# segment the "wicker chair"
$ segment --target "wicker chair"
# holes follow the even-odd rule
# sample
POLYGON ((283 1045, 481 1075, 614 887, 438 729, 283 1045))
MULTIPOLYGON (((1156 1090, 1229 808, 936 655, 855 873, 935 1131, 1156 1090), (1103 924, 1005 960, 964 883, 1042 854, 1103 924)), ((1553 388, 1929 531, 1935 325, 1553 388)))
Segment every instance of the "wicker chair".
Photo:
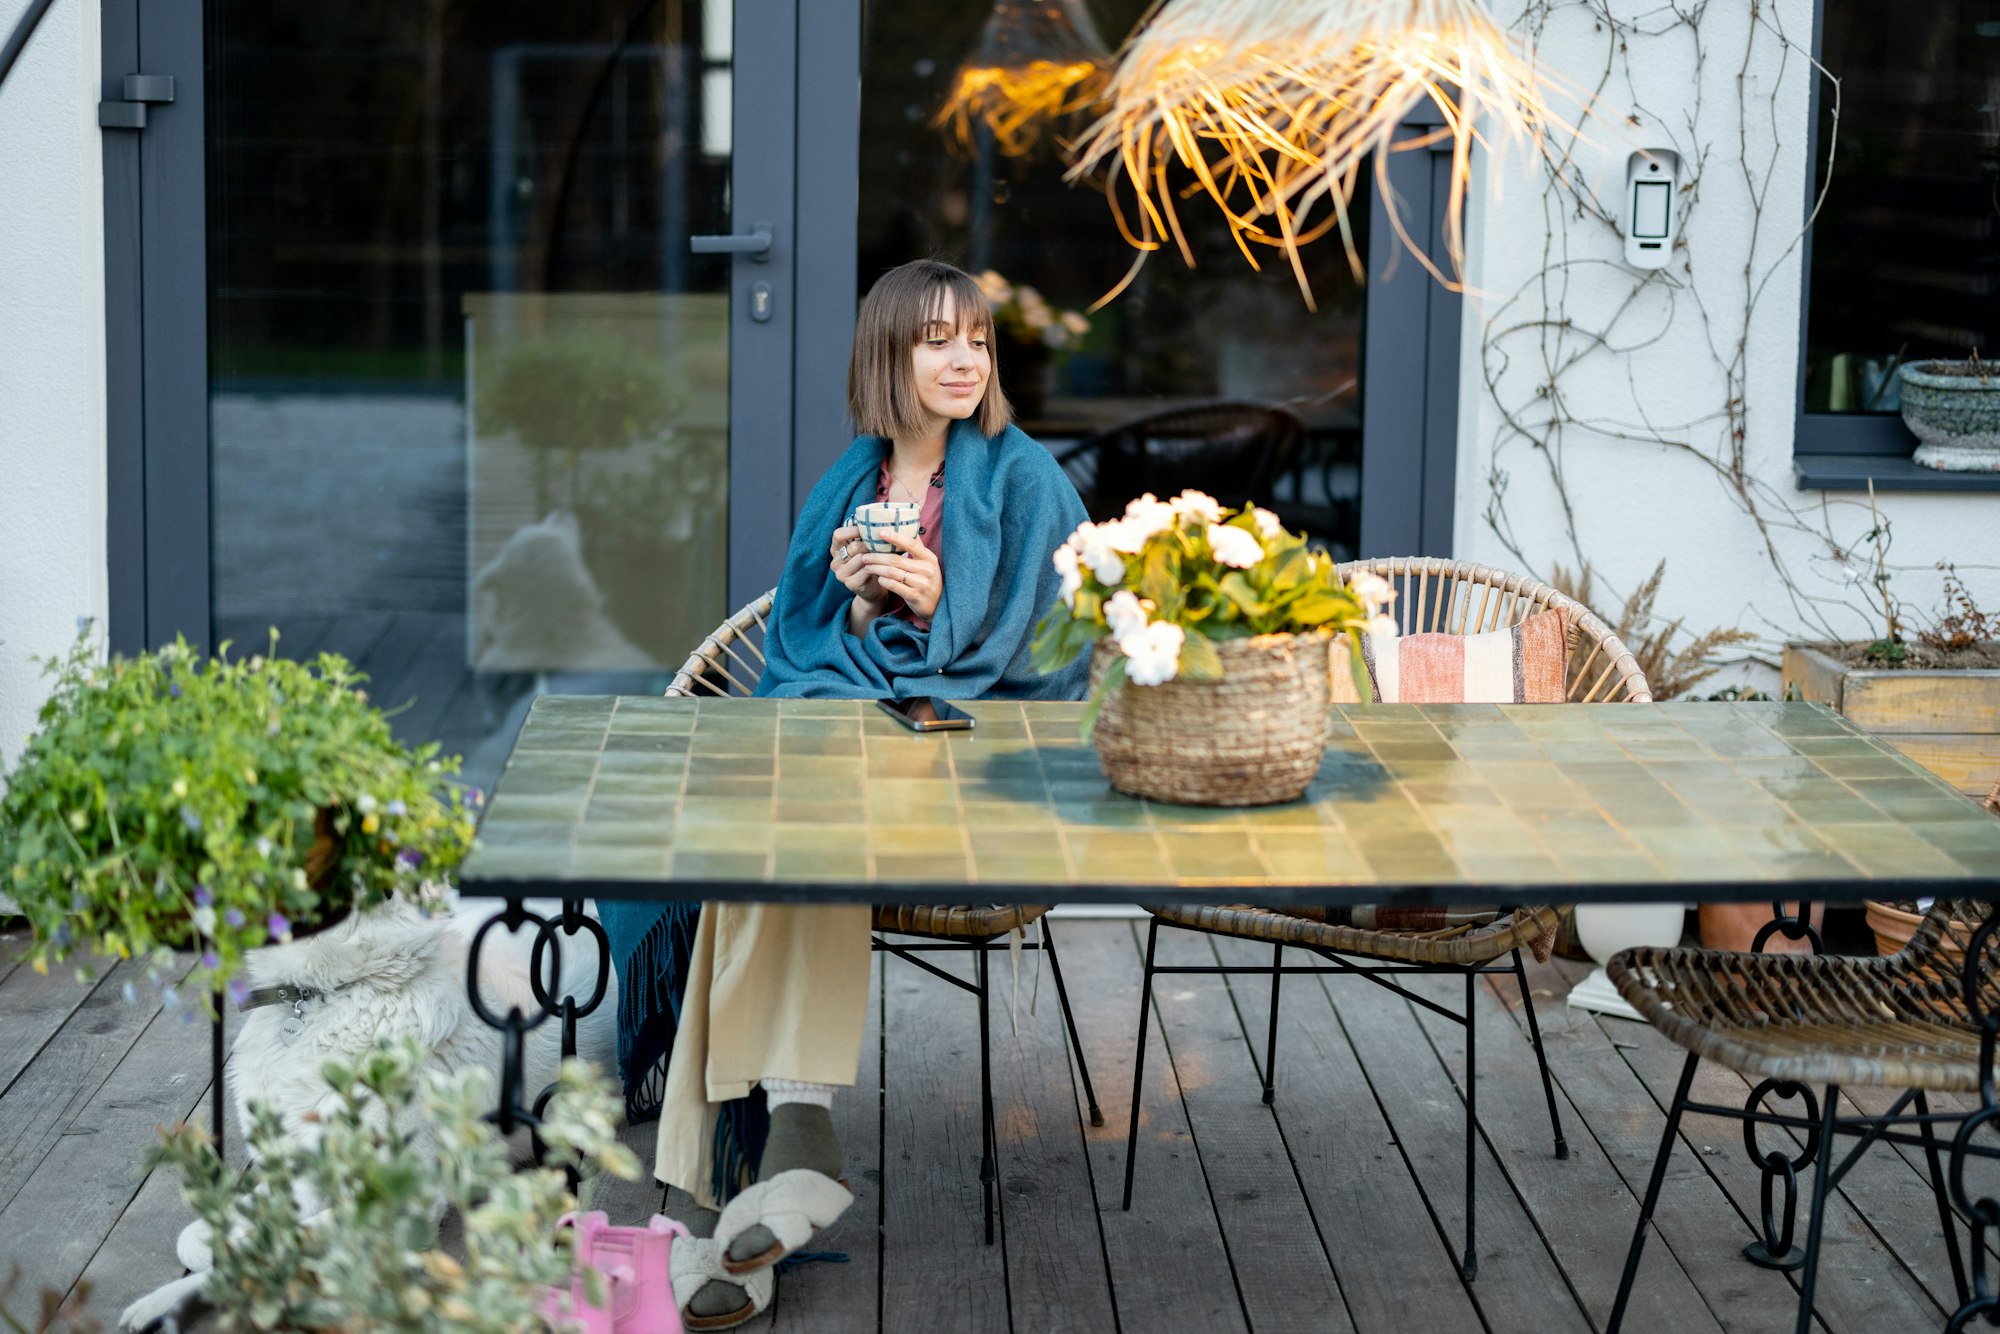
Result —
MULTIPOLYGON (((1643 948, 1624 951, 1610 961, 1607 972, 1623 997, 1661 1032, 1688 1051, 1628 1254, 1608 1330, 1619 1330, 1684 1110, 1742 1119, 1753 1160, 1765 1169, 1766 1236, 1744 1250, 1760 1266, 1802 1269, 1796 1329, 1810 1329, 1826 1195, 1876 1138, 1924 1146, 1959 1300, 1972 1305, 1939 1155, 1935 1124, 1962 1118, 1930 1115, 1926 1091, 1980 1092, 1982 1081, 1982 1032, 1972 995, 1987 1015, 2000 1009, 2000 977, 1983 968, 1970 994, 1963 975, 1965 927, 1986 916, 1986 904, 1940 900, 1923 919, 1906 948, 1891 956, 1864 958, 1795 954, 1751 954, 1683 948, 1643 948), (1760 1082, 1743 1109, 1690 1102, 1696 1066, 1706 1057, 1760 1082), (1903 1089, 1903 1096, 1880 1116, 1838 1116, 1840 1088, 1855 1085, 1903 1089), (1793 1247, 1792 1191, 1795 1173, 1817 1158, 1805 1250, 1793 1247), (1808 1146, 1799 1158, 1758 1151, 1753 1137, 1759 1121, 1805 1132, 1808 1146), (1770 1182, 1784 1177, 1787 1203, 1782 1233, 1772 1236, 1770 1182), (1788 1117, 1757 1109, 1768 1095, 1804 1099, 1805 1115, 1788 1117), (1841 1133, 1862 1141, 1836 1166, 1832 1147, 1841 1133), (1811 1084, 1823 1084, 1823 1098, 1814 1099, 1811 1084)), ((1964 1304, 1948 1328, 1958 1330, 1974 1310, 1964 1304)), ((1972 1157, 2000 1157, 2000 1151, 1967 1144, 1972 1157)))
MULTIPOLYGON (((1008 948, 1008 936, 1040 922, 1040 940, 1023 942, 1022 949, 1046 951, 1066 1031, 1093 1125, 1105 1124, 1087 1070, 1045 905, 982 906, 877 906, 873 916, 872 948, 892 953, 977 998, 980 1042, 982 1141, 981 1177, 984 1199, 985 1241, 995 1241, 994 1212, 997 1183, 997 1148, 991 1072, 989 953, 1008 948), (970 982, 919 957, 928 952, 973 953, 974 980, 970 982), (906 942, 888 940, 888 936, 915 938, 906 942)), ((753 693, 766 662, 762 651, 774 594, 768 592, 734 614, 705 639, 678 670, 664 694, 668 696, 747 696, 753 693)))
MULTIPOLYGON (((1465 1026, 1465 1245, 1460 1264, 1464 1278, 1474 1278, 1477 1269, 1473 1198, 1477 1140, 1475 1027, 1471 1021, 1478 977, 1487 973, 1512 973, 1519 985, 1543 1084, 1558 1159, 1568 1156, 1520 948, 1554 934, 1559 916, 1554 907, 1516 907, 1488 923, 1435 930, 1373 930, 1322 922, 1252 905, 1152 907, 1144 969, 1123 1202, 1130 1209, 1138 1135, 1138 1113, 1153 976, 1162 973, 1269 974, 1271 981, 1270 1021, 1263 1066, 1263 1101, 1273 1102, 1280 984, 1291 973, 1355 974, 1465 1026), (1162 926, 1271 943, 1270 965, 1156 966, 1155 948, 1162 926), (1455 1013, 1398 986, 1392 976, 1413 973, 1462 976, 1465 987, 1465 1012, 1455 1013), (1322 962, 1290 967, 1282 962, 1287 945, 1303 949, 1322 962)), ((1465 634, 1500 629, 1553 606, 1568 611, 1572 634, 1569 698, 1573 702, 1651 701, 1651 693, 1630 652, 1589 609, 1544 584, 1490 568, 1434 558, 1396 558, 1361 561, 1340 566, 1344 575, 1366 569, 1390 580, 1397 587, 1396 605, 1403 633, 1431 631, 1465 634)))

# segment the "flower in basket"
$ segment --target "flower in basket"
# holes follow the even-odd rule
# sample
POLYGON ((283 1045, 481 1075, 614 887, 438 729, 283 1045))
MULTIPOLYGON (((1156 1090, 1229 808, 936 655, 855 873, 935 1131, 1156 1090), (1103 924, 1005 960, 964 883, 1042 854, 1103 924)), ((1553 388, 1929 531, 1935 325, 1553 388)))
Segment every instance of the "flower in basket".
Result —
POLYGON ((996 271, 986 270, 975 279, 991 305, 997 334, 1015 344, 1036 345, 1058 352, 1074 349, 1091 330, 1090 320, 1079 311, 1055 308, 1032 286, 1012 283, 996 271))
POLYGON ((1343 582, 1330 558, 1311 549, 1303 537, 1285 531, 1274 513, 1256 506, 1228 510, 1206 494, 1190 490, 1167 502, 1149 493, 1130 503, 1122 519, 1081 525, 1052 557, 1062 580, 1059 602, 1038 627, 1032 653, 1042 672, 1058 670, 1103 641, 1116 647, 1098 680, 1083 725, 1087 737, 1106 698, 1124 684, 1151 688, 1175 681, 1214 682, 1226 675, 1217 644, 1271 635, 1346 635, 1352 656, 1353 680, 1364 690, 1367 677, 1360 660, 1360 634, 1395 635, 1395 621, 1382 610, 1395 594, 1386 580, 1364 571, 1343 582))
POLYGON ((459 761, 400 744, 359 685, 366 679, 336 654, 301 663, 271 655, 204 657, 182 641, 136 657, 105 660, 91 647, 88 628, 68 655, 45 665, 55 684, 0 803, 0 864, 8 868, 3 884, 34 930, 31 964, 42 973, 80 949, 141 961, 169 1004, 190 991, 202 1007, 234 977, 246 950, 308 930, 402 892, 427 903, 421 888, 448 873, 470 849, 474 805, 453 781, 459 761), (197 963, 183 979, 174 950, 197 951, 197 963))
POLYGON ((1082 726, 1114 788, 1150 800, 1200 805, 1247 806, 1293 800, 1307 790, 1320 766, 1334 691, 1333 639, 1347 639, 1349 673, 1356 692, 1366 689, 1361 634, 1394 635, 1396 625, 1382 610, 1394 595, 1386 580, 1365 573, 1343 582, 1334 564, 1260 507, 1228 508, 1192 489, 1167 502, 1149 493, 1131 502, 1119 520, 1081 525, 1052 557, 1061 579, 1059 600, 1039 626, 1032 649, 1039 670, 1059 671, 1087 650, 1092 654, 1092 696, 1082 726))

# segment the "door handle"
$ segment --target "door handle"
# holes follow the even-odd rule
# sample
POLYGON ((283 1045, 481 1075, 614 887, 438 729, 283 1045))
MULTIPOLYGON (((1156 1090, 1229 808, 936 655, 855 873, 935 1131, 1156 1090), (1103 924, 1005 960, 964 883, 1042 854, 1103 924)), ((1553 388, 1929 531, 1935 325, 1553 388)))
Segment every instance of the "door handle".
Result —
POLYGON ((773 243, 773 232, 770 223, 758 222, 749 232, 717 235, 698 235, 690 237, 691 251, 697 254, 722 254, 743 255, 759 263, 768 261, 773 243))

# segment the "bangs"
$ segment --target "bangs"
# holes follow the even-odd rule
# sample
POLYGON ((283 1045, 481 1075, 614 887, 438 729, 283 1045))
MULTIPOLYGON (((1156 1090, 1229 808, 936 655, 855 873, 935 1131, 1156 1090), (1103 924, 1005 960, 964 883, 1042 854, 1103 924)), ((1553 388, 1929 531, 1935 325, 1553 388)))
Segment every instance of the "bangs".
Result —
POLYGON ((992 334, 992 318, 988 300, 971 277, 955 269, 948 269, 943 273, 932 275, 924 290, 910 341, 914 344, 930 336, 933 328, 942 327, 949 333, 992 334), (948 306, 956 313, 956 323, 945 318, 948 306))

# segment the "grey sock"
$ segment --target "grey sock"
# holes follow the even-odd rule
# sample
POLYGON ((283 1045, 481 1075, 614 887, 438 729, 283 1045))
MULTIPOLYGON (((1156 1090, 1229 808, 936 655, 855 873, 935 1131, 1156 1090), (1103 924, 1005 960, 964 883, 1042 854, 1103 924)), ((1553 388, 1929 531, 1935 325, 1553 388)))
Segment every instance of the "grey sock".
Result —
MULTIPOLYGON (((828 1109, 805 1103, 786 1103, 772 1109, 770 1129, 759 1165, 759 1180, 765 1180, 787 1170, 806 1168, 836 1180, 842 1175, 843 1155, 828 1109)), ((728 1247, 728 1258, 741 1262, 765 1253, 777 1242, 773 1234, 760 1224, 747 1229, 728 1247)))
MULTIPOLYGON (((723 1280, 711 1280, 700 1288, 690 1300, 686 1309, 687 1314, 706 1318, 731 1314, 742 1309, 750 1301, 743 1286, 723 1280)), ((695 1238, 712 1238, 719 1214, 690 1203, 683 1210, 683 1221, 695 1238)))

